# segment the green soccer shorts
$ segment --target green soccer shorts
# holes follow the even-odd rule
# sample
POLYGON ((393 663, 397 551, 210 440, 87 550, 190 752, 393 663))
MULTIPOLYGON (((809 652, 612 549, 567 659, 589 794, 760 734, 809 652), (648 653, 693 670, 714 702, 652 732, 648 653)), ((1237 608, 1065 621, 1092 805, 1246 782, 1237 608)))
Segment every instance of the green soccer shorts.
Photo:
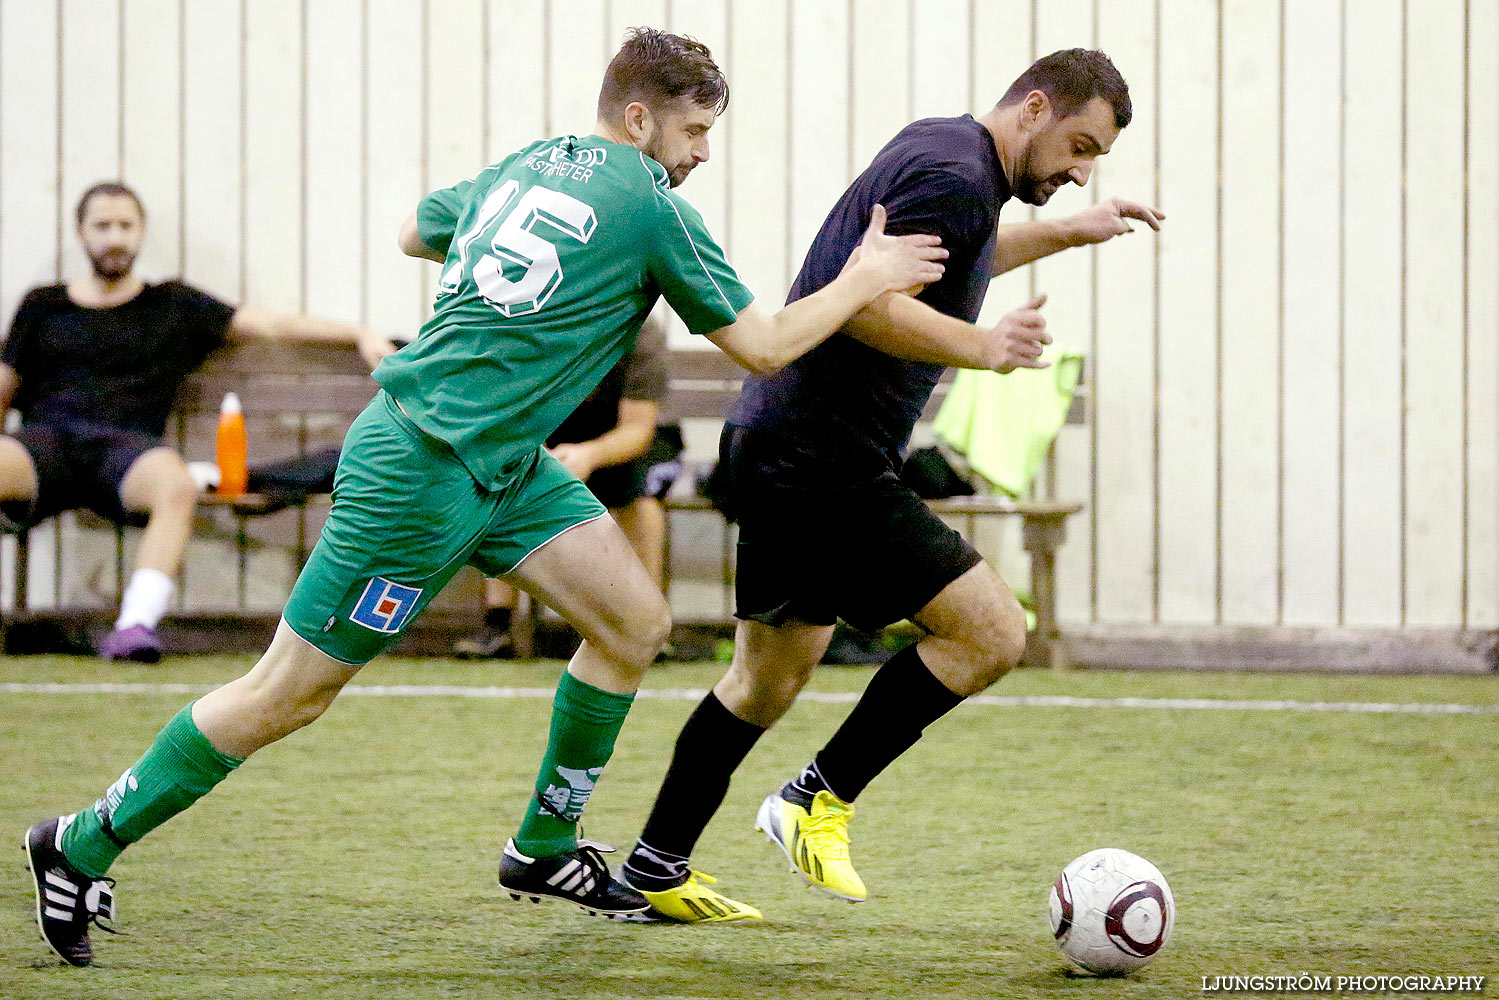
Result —
POLYGON ((531 553, 570 528, 604 516, 605 508, 563 465, 540 447, 520 461, 503 488, 492 491, 481 487, 447 444, 418 429, 383 390, 351 425, 341 454, 329 517, 284 609, 284 618, 297 634, 327 655, 354 665, 366 663, 391 645, 460 568, 471 563, 488 576, 500 576, 513 570, 531 553))

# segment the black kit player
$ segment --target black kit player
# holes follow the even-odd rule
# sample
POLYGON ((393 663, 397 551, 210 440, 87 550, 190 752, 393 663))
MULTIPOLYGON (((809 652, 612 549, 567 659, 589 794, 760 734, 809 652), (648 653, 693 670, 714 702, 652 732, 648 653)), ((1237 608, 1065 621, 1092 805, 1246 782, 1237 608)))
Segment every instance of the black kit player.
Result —
POLYGON ((1132 116, 1127 85, 1103 52, 1075 49, 1054 53, 1034 63, 984 116, 917 120, 894 137, 839 199, 810 249, 789 298, 810 294, 836 276, 878 202, 887 206, 891 232, 937 234, 950 252, 944 277, 915 296, 888 294, 860 312, 832 338, 778 372, 749 377, 722 433, 721 456, 740 529, 737 576, 737 632, 732 666, 686 721, 647 824, 622 873, 653 905, 636 919, 712 922, 759 918, 758 910, 717 893, 689 864, 689 853, 726 794, 731 774, 763 733, 789 708, 826 649, 837 617, 869 631, 908 618, 928 634, 894 655, 877 671, 855 708, 803 772, 764 800, 755 822, 810 884, 855 903, 866 899, 866 887, 848 859, 848 826, 857 796, 937 719, 1005 674, 1021 657, 1026 635, 1024 612, 1000 575, 898 479, 903 449, 944 367, 1039 368, 1047 336, 1039 297, 987 330, 974 326, 990 277, 1071 246, 1100 243, 1130 230, 1129 218, 1159 229, 1161 212, 1114 198, 1066 219, 996 228, 1001 206, 1012 197, 1039 206, 1067 182, 1082 186, 1132 116))

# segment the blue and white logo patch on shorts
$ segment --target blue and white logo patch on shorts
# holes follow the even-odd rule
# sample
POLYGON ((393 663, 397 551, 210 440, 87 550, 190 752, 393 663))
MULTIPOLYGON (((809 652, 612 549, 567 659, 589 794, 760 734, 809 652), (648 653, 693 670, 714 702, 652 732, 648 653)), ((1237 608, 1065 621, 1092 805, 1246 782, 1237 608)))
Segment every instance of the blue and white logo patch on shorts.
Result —
POLYGON ((378 632, 390 634, 398 633, 415 607, 422 590, 401 585, 383 578, 372 578, 349 616, 352 622, 378 632))

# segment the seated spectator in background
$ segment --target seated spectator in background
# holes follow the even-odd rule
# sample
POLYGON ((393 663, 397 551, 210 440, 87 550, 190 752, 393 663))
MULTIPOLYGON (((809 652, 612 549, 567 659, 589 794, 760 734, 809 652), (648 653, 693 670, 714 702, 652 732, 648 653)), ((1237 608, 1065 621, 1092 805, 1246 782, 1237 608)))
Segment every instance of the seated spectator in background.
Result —
MULTIPOLYGON (((655 436, 659 407, 667 392, 665 330, 653 320, 646 320, 633 347, 547 441, 547 448, 605 504, 657 585, 662 586, 665 516, 661 502, 647 493, 646 480, 648 465, 645 458, 655 436)), ((467 659, 509 657, 514 649, 510 627, 517 591, 501 579, 485 579, 485 629, 454 644, 454 655, 467 659)))
POLYGON ((76 207, 77 234, 92 272, 67 284, 34 288, 22 299, 0 354, 0 420, 13 405, 22 414, 22 426, 14 435, 0 436, 0 526, 16 531, 67 509, 88 508, 115 522, 148 516, 115 628, 99 648, 105 659, 156 662, 163 651, 156 629, 173 591, 173 577, 189 535, 198 490, 181 456, 161 442, 167 419, 182 382, 212 351, 229 341, 256 337, 355 344, 371 366, 395 347, 369 330, 329 321, 232 306, 177 280, 148 285, 132 271, 145 234, 145 211, 137 194, 120 183, 100 183, 87 190, 76 207))

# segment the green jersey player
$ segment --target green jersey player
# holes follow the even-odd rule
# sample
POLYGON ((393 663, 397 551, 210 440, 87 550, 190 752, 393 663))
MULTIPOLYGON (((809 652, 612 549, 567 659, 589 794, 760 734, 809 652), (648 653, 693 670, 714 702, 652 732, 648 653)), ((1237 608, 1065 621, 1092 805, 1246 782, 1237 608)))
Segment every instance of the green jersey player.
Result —
POLYGON ((124 848, 196 801, 257 751, 318 718, 358 669, 394 641, 457 570, 467 564, 512 581, 558 611, 585 639, 557 687, 549 743, 527 812, 501 857, 500 882, 516 898, 558 897, 603 914, 645 910, 645 898, 612 878, 595 845, 576 839, 579 816, 604 768, 639 681, 670 628, 669 608, 621 532, 586 489, 541 444, 625 353, 656 299, 663 295, 688 326, 755 371, 778 368, 824 340, 860 308, 885 292, 937 280, 945 254, 934 237, 885 237, 881 212, 841 276, 825 289, 769 316, 759 310, 692 207, 673 190, 708 154, 707 133, 727 103, 727 84, 704 45, 663 32, 642 28, 632 33, 605 74, 595 135, 538 141, 465 182, 426 197, 400 231, 403 252, 443 262, 435 312, 416 340, 376 369, 381 391, 348 432, 326 527, 292 594, 270 648, 249 673, 181 709, 137 762, 90 808, 32 826, 25 838, 43 937, 71 965, 90 963, 89 923, 113 915, 108 869, 124 848))

